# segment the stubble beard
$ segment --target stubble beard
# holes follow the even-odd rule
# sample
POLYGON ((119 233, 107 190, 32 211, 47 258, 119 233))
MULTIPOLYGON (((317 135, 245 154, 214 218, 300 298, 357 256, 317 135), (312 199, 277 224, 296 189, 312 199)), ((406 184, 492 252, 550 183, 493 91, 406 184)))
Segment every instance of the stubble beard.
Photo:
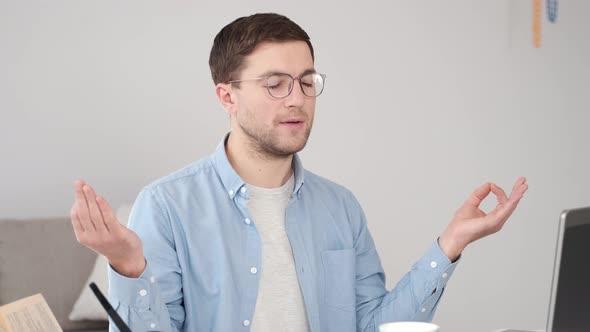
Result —
POLYGON ((281 141, 279 130, 274 128, 270 130, 266 130, 263 128, 255 128, 240 124, 239 125, 244 134, 247 136, 248 140, 247 144, 251 153, 256 154, 258 158, 262 158, 268 160, 284 159, 302 150, 306 145, 312 129, 313 119, 305 121, 306 125, 305 131, 301 140, 295 144, 288 144, 281 141))

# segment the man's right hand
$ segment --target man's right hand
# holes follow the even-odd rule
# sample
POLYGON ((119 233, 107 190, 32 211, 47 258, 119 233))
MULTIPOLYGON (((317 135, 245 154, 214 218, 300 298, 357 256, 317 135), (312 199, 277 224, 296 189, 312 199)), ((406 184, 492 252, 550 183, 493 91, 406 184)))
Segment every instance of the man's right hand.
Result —
POLYGON ((76 198, 70 212, 71 219, 78 242, 100 254, 106 257, 113 269, 123 276, 131 278, 137 278, 144 272, 146 265, 141 240, 138 235, 123 225, 119 223, 107 201, 103 197, 97 196, 93 188, 81 180, 75 182, 76 198))

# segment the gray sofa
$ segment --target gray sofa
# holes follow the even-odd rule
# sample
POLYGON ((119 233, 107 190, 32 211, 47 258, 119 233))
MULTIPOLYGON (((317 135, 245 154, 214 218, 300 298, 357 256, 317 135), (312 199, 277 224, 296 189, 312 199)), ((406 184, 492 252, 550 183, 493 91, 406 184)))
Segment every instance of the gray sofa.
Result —
POLYGON ((64 331, 108 331, 108 323, 104 321, 69 321, 68 316, 83 288, 93 268, 97 254, 77 243, 69 217, 62 218, 19 220, 0 220, 0 306, 37 293, 42 293, 64 331))

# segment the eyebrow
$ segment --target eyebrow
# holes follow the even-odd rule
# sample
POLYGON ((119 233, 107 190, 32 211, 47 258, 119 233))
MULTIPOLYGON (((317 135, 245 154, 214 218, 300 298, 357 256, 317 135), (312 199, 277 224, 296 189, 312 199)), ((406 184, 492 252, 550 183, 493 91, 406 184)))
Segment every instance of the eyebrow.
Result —
MULTIPOLYGON (((257 77, 264 77, 277 74, 288 74, 283 72, 277 71, 272 71, 272 70, 263 73, 257 77)), ((309 68, 304 71, 299 75, 298 76, 300 77, 308 74, 315 73, 316 73, 316 69, 312 68, 309 68)))

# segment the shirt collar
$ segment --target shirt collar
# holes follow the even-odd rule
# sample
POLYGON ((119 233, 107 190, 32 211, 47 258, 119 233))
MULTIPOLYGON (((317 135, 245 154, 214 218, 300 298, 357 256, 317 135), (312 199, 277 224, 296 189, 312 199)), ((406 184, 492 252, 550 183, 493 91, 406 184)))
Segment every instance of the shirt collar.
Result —
MULTIPOLYGON (((230 133, 227 133, 216 149, 213 156, 215 167, 220 177, 225 190, 232 199, 244 188, 246 183, 238 174, 230 163, 226 153, 225 146, 229 137, 230 133)), ((298 155, 294 154, 292 163, 295 179, 295 183, 293 195, 299 198, 301 193, 300 192, 304 182, 304 171, 302 163, 298 155)))

